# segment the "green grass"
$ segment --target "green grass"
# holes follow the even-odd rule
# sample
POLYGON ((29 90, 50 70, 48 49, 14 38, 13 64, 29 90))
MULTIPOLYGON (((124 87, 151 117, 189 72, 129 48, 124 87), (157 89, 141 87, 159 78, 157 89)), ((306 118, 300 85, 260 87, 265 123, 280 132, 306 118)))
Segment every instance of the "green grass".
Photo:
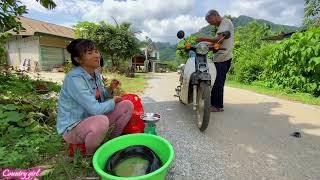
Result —
MULTIPOLYGON (((41 127, 46 128, 44 132, 39 132, 18 134, 19 138, 13 138, 9 132, 5 131, 7 128, 2 122, 0 125, 1 132, 0 141, 0 164, 2 167, 21 168, 26 169, 39 166, 46 166, 51 168, 46 171, 48 173, 42 179, 74 179, 88 177, 98 177, 92 167, 92 158, 83 158, 79 156, 72 158, 68 158, 68 145, 64 141, 61 136, 56 133, 56 114, 54 113, 57 103, 57 99, 50 99, 45 101, 41 99, 42 95, 39 95, 34 89, 38 83, 45 83, 48 88, 49 92, 60 92, 60 85, 51 82, 37 81, 31 79, 24 75, 10 75, 6 76, 0 72, 0 79, 2 83, 0 87, 0 120, 7 117, 3 116, 3 108, 10 108, 6 105, 16 106, 16 113, 24 113, 28 114, 29 112, 44 113, 46 116, 44 120, 34 119, 40 123, 41 127)), ((116 78, 122 83, 121 87, 124 93, 131 93, 142 94, 146 84, 145 74, 136 74, 136 78, 129 78, 122 75, 114 74, 107 74, 104 76, 110 79, 116 78)), ((14 124, 16 130, 24 129, 14 124)))
POLYGON ((289 92, 282 89, 276 89, 268 88, 257 85, 251 84, 252 85, 243 84, 239 82, 232 80, 227 80, 226 82, 226 86, 237 88, 245 89, 248 90, 263 94, 269 95, 283 99, 293 101, 299 102, 307 104, 316 105, 320 105, 320 97, 315 97, 309 94, 305 93, 299 93, 289 92))
POLYGON ((141 73, 135 73, 135 77, 134 78, 130 78, 123 75, 116 74, 112 74, 108 73, 109 74, 104 74, 104 77, 108 78, 110 80, 114 78, 115 79, 119 80, 121 83, 121 89, 126 93, 132 93, 140 95, 143 94, 145 88, 147 84, 145 77, 144 79, 145 74, 141 73))
POLYGON ((48 163, 52 164, 52 168, 49 171, 43 178, 44 180, 61 179, 76 179, 88 177, 98 177, 98 176, 95 172, 92 165, 92 157, 89 157, 85 158, 80 155, 80 153, 75 153, 75 154, 74 158, 66 157, 67 152, 63 151, 62 152, 49 162, 48 163))

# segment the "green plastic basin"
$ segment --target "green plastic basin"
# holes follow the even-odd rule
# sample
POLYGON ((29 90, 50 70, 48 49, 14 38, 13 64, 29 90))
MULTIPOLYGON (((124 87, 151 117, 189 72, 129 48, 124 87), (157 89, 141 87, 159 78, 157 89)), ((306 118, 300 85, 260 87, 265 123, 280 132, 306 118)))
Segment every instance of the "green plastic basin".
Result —
POLYGON ((174 150, 171 144, 165 139, 161 137, 150 134, 146 134, 140 133, 142 134, 131 134, 118 137, 107 142, 100 147, 95 153, 93 159, 93 166, 95 170, 100 176, 104 180, 124 180, 122 179, 131 180, 164 180, 167 174, 169 168, 174 158, 174 150), (133 146, 134 145, 144 145, 148 147, 154 151, 158 155, 162 162, 162 167, 155 171, 146 175, 133 177, 119 177, 108 174, 104 171, 105 166, 108 158, 116 152, 125 148, 129 146, 133 146))

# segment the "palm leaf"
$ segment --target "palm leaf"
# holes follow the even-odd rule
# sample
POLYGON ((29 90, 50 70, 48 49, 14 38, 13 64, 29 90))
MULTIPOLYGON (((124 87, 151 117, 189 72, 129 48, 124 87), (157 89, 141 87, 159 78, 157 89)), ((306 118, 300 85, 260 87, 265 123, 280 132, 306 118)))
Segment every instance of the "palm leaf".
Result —
POLYGON ((35 0, 38 2, 44 7, 48 9, 54 9, 56 6, 55 2, 52 0, 35 0))

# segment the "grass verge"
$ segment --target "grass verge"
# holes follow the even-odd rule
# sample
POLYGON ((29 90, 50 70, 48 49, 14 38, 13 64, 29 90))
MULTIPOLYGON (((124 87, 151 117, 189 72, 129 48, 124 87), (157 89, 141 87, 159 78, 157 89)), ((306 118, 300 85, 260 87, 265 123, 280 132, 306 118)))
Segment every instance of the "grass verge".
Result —
MULTIPOLYGON (((87 177, 97 177, 92 166, 92 158, 82 158, 80 155, 73 158, 68 158, 68 146, 64 141, 61 136, 57 134, 55 125, 56 123, 57 94, 60 90, 61 86, 56 83, 41 81, 43 80, 34 80, 23 74, 17 74, 5 72, 0 72, 0 79, 1 83, 0 90, 0 119, 2 122, 0 126, 0 168, 1 174, 1 168, 22 169, 28 169, 40 166, 45 169, 44 174, 40 179, 84 179, 87 177), (48 94, 39 94, 35 89, 41 86, 47 88, 48 94)), ((122 75, 114 74, 105 74, 108 79, 116 78, 122 83, 121 87, 125 93, 131 93, 142 94, 146 85, 146 81, 143 74, 136 74, 136 78, 129 78, 122 75)))
POLYGON ((241 83, 233 80, 227 80, 226 82, 226 86, 237 88, 244 89, 256 92, 262 94, 270 95, 276 97, 287 100, 299 102, 312 105, 316 105, 320 106, 320 97, 315 97, 307 93, 297 93, 288 91, 281 89, 276 89, 268 88, 253 84, 250 85, 244 84, 241 83))

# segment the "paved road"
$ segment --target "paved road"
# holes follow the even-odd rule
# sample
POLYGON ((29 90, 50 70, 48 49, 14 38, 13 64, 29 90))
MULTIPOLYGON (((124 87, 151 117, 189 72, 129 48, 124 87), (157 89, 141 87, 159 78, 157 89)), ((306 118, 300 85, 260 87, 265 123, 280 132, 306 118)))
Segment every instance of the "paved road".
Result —
POLYGON ((181 105, 173 96, 174 89, 178 83, 178 76, 176 72, 166 74, 153 74, 148 76, 149 86, 143 97, 145 111, 161 113, 162 118, 158 128, 161 136, 165 137, 173 144, 176 155, 173 165, 169 172, 168 179, 258 179, 274 179, 278 180, 285 179, 296 180, 311 179, 320 179, 320 107, 291 102, 272 97, 234 88, 226 87, 225 92, 225 112, 219 113, 212 113, 209 127, 205 133, 200 133, 195 122, 195 115, 190 106, 181 105), (303 138, 296 138, 289 135, 296 131, 301 132, 303 138))

